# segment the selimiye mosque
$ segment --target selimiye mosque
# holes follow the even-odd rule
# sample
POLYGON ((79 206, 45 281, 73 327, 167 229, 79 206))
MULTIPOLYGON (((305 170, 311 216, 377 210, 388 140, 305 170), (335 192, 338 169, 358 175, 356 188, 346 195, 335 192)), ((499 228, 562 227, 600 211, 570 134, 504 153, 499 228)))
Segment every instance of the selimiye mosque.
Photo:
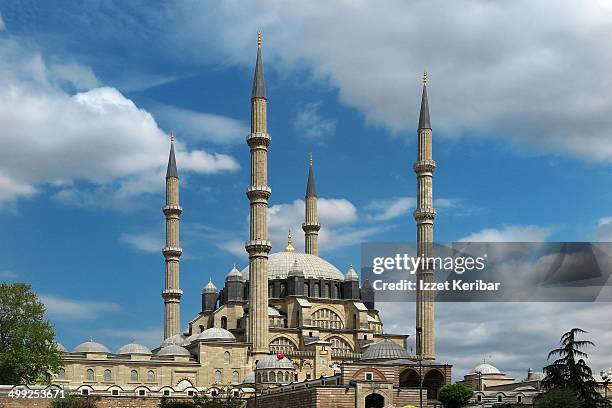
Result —
MULTIPOLYGON (((267 213, 272 190, 268 184, 268 148, 272 140, 267 127, 267 102, 261 42, 259 35, 250 105, 251 131, 245 138, 250 152, 250 178, 246 193, 250 209, 250 230, 245 245, 244 268, 229 265, 223 288, 218 289, 211 281, 203 282, 201 311, 194 311, 187 327, 181 327, 180 259, 182 254, 179 231, 181 213, 179 165, 176 161, 172 136, 166 176, 166 198, 163 210, 166 226, 166 243, 162 251, 165 261, 164 285, 162 295, 164 306, 164 338, 155 350, 139 344, 128 344, 113 351, 95 341, 86 341, 70 351, 58 344, 63 353, 63 367, 55 376, 54 383, 81 394, 113 397, 124 396, 156 396, 185 397, 201 395, 247 398, 251 407, 256 394, 260 407, 380 407, 391 405, 441 406, 437 400, 439 388, 451 382, 451 365, 435 360, 434 303, 432 292, 416 293, 416 355, 407 351, 407 334, 387 333, 376 305, 374 289, 368 280, 362 280, 353 265, 338 267, 319 256, 318 235, 323 226, 319 224, 314 166, 311 158, 305 171, 304 254, 295 250, 290 234, 286 247, 275 253, 268 238, 267 213)), ((416 239, 419 253, 431 256, 435 210, 433 206, 432 182, 436 164, 432 157, 432 135, 425 75, 417 131, 418 149, 413 167, 417 182, 417 203, 413 214, 416 224, 416 239)), ((433 270, 420 270, 418 278, 433 281, 433 270)))

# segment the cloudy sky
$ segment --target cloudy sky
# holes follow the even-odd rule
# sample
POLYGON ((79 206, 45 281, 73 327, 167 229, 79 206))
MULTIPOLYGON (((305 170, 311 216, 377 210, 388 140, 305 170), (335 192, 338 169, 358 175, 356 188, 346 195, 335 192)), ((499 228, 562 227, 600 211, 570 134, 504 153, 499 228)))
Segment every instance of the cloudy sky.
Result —
MULTIPOLYGON (((282 249, 288 228, 294 229, 298 248, 304 248, 300 232, 309 151, 314 154, 321 218, 321 254, 343 270, 358 261, 361 241, 413 241, 414 161, 421 74, 427 69, 434 142, 437 240, 576 241, 612 240, 612 51, 610 47, 612 4, 607 1, 383 1, 291 2, 287 1, 151 2, 43 2, 1 0, 0 7, 0 243, 3 247, 0 280, 30 282, 42 297, 62 343, 70 348, 91 337, 114 348, 133 340, 155 345, 161 341, 163 268, 163 188, 169 129, 175 129, 183 208, 181 282, 185 294, 182 305, 184 325, 198 312, 200 289, 211 277, 219 287, 234 261, 242 268, 247 261, 243 246, 247 231, 248 149, 244 141, 249 121, 249 100, 257 32, 261 29, 269 103, 271 208, 270 231, 275 250, 282 249)), ((579 325, 597 345, 591 364, 596 370, 612 366, 611 306, 603 304, 557 304, 439 305, 437 318, 439 358, 454 364, 457 377, 485 359, 519 379, 529 367, 540 369, 563 331, 579 325)), ((396 304, 381 305, 387 330, 414 333, 414 319, 396 304)))

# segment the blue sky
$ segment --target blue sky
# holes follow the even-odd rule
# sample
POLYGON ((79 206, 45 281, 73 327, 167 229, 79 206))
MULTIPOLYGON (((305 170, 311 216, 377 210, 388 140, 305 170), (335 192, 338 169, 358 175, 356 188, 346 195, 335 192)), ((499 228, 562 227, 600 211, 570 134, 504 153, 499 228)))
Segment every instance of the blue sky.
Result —
MULTIPOLYGON (((70 348, 91 337, 114 348, 134 340, 154 345, 161 340, 163 267, 163 178, 170 129, 176 130, 183 211, 181 237, 184 254, 181 265, 183 325, 199 311, 201 288, 211 276, 219 288, 234 262, 244 268, 247 258, 242 246, 247 232, 248 146, 249 100, 258 29, 263 32, 263 54, 269 103, 271 211, 270 232, 275 250, 282 250, 287 229, 292 228, 299 248, 304 246, 301 232, 308 152, 313 152, 322 219, 321 254, 344 271, 350 262, 358 264, 361 241, 413 241, 414 163, 421 73, 429 70, 429 98, 434 136, 436 219, 435 233, 438 240, 610 240, 612 234, 611 160, 612 63, 606 41, 612 9, 606 2, 567 3, 559 15, 549 15, 550 1, 501 4, 473 0, 442 7, 438 2, 388 2, 381 8, 367 2, 340 2, 322 5, 271 1, 253 2, 84 2, 0 1, 0 141, 0 242, 3 248, 0 279, 30 282, 46 303, 61 342, 70 348)), ((524 321, 530 310, 517 304, 488 309, 466 304, 459 318, 442 305, 439 314, 439 352, 462 373, 487 355, 503 369, 518 376, 530 366, 538 369, 562 332, 575 323, 592 332, 599 346, 595 368, 611 366, 612 335, 596 316, 611 312, 607 305, 537 305, 542 320, 537 327, 524 321), (531 347, 516 346, 527 338, 531 347)), ((390 331, 413 332, 413 322, 389 306, 384 318, 390 331)))

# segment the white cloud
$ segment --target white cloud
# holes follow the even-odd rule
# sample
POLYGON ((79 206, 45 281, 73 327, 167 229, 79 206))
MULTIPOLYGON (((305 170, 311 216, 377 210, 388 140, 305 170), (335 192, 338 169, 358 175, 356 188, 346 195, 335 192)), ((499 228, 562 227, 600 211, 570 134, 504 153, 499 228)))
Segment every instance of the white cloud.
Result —
MULTIPOLYGON (((90 69, 73 63, 61 65, 47 64, 41 54, 26 48, 12 39, 0 39, 0 126, 3 130, 0 135, 0 203, 32 196, 44 186, 52 186, 58 199, 80 205, 96 204, 104 206, 113 201, 129 202, 139 195, 163 190, 164 182, 163 173, 169 149, 168 137, 158 126, 151 114, 140 108, 114 88, 100 87, 70 95, 58 85, 67 81, 77 89, 96 84, 96 80, 90 69)), ((184 143, 177 142, 176 147, 180 171, 210 174, 236 170, 239 166, 235 159, 230 156, 198 150, 188 150, 184 143)))
POLYGON ((333 134, 335 132, 336 124, 336 120, 325 118, 319 113, 319 109, 322 103, 320 102, 315 103, 308 103, 303 108, 296 116, 294 120, 294 127, 298 134, 308 139, 322 139, 333 134))
POLYGON ((164 244, 163 239, 163 235, 158 232, 152 232, 138 233, 123 233, 120 237, 120 241, 126 243, 136 249, 144 252, 153 253, 160 252, 164 244))
POLYGON ((8 280, 17 278, 18 275, 15 272, 7 270, 3 270, 5 271, 0 271, 0 279, 6 279, 8 280))
POLYGON ((545 240, 551 234, 552 230, 550 227, 544 227, 533 225, 527 225, 523 226, 515 225, 504 225, 501 229, 489 228, 470 234, 460 239, 459 241, 471 242, 540 242, 545 240))
POLYGON ((110 312, 115 312, 120 310, 120 306, 112 302, 100 301, 88 301, 72 299, 53 295, 43 294, 39 296, 46 309, 46 313, 49 318, 53 320, 63 321, 92 320, 99 318, 102 314, 110 312))
POLYGON ((374 213, 371 218, 376 221, 383 221, 388 220, 402 216, 409 216, 411 212, 415 207, 416 201, 414 197, 397 197, 397 198, 382 200, 375 200, 369 203, 365 207, 365 209, 374 213))
POLYGON ((98 335, 123 340, 123 344, 134 343, 141 344, 151 348, 158 347, 163 337, 163 327, 146 327, 148 328, 134 329, 120 329, 116 328, 110 329, 103 329, 97 330, 98 335))
POLYGON ((185 137, 191 140, 200 141, 207 141, 219 144, 230 144, 244 141, 249 131, 249 129, 242 121, 224 116, 220 115, 202 112, 198 112, 167 105, 162 105, 153 109, 158 119, 167 125, 168 128, 174 128, 179 137, 185 137))
POLYGON ((185 44, 168 51, 173 55, 188 56, 197 61, 216 59, 222 62, 253 66, 255 33, 262 29, 266 69, 282 71, 286 76, 309 69, 313 77, 338 90, 340 100, 364 113, 370 123, 383 125, 395 131, 414 130, 417 122, 421 73, 425 67, 430 73, 429 96, 434 131, 443 136, 484 135, 503 138, 519 145, 536 146, 543 150, 570 154, 582 160, 612 161, 612 144, 608 143, 612 125, 608 114, 612 109, 612 57, 609 52, 609 39, 612 35, 612 3, 603 1, 579 2, 568 0, 493 2, 484 0, 446 1, 389 1, 381 8, 368 1, 327 2, 323 5, 310 2, 279 2, 275 0, 264 0, 245 4, 233 1, 215 4, 187 5, 178 2, 166 16, 173 44, 185 44))
POLYGON ((605 217, 598 220, 597 227, 594 234, 593 239, 596 242, 612 242, 612 217, 605 217))

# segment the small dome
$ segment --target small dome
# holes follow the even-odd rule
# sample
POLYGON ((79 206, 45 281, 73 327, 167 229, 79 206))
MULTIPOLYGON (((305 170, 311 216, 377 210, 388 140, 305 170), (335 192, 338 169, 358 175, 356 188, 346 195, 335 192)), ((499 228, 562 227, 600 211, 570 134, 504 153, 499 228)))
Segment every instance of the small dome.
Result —
POLYGON ((345 276, 344 280, 347 281, 359 281, 359 277, 355 270, 354 269, 352 264, 350 264, 349 268, 345 276))
POLYGON ((87 341, 75 347, 74 352, 85 353, 110 353, 110 350, 105 346, 99 343, 92 341, 87 341))
POLYGON ((293 264, 290 270, 289 269, 288 277, 294 276, 301 277, 299 276, 304 277, 304 274, 298 263, 297 259, 296 259, 293 264))
MULTIPOLYGON (((286 279, 291 268, 297 260, 306 278, 316 278, 325 279, 344 280, 344 275, 337 268, 327 261, 315 255, 296 252, 279 252, 269 255, 268 262, 268 280, 279 279, 286 279)), ((249 268, 248 266, 241 271, 245 280, 249 281, 249 268)))
POLYGON ((150 349, 143 345, 134 343, 130 343, 121 347, 117 352, 117 354, 132 354, 151 355, 152 353, 150 349))
POLYGON ((54 341, 55 348, 59 351, 62 352, 67 352, 67 350, 63 345, 56 341, 54 341))
POLYGON ((162 348, 169 345, 175 345, 182 346, 184 345, 186 340, 186 336, 181 333, 172 336, 164 340, 164 341, 161 345, 162 348))
POLYGON ((226 277, 226 280, 237 280, 242 281, 243 279, 242 275, 238 269, 237 268, 235 263, 230 271, 226 277))
POLYGON ((497 368, 492 365, 485 363, 483 363, 478 365, 474 368, 472 372, 474 373, 489 374, 501 374, 501 373, 497 368))
POLYGON ((189 356, 191 355, 189 351, 183 347, 176 345, 170 345, 163 347, 156 352, 157 356, 189 356))
POLYGON ((272 316, 279 317, 281 316, 281 314, 276 308, 269 306, 268 309, 268 316, 272 316))
POLYGON ((287 369, 294 370, 293 363, 287 357, 283 357, 283 359, 278 359, 277 355, 271 355, 267 356, 257 363, 256 368, 257 370, 276 369, 287 369))
POLYGON ((529 381, 540 381, 544 379, 545 375, 543 372, 535 371, 537 372, 532 372, 530 376, 526 379, 529 381))
POLYGON ((215 285, 213 284, 212 279, 213 278, 209 278, 209 283, 203 288, 202 293, 217 293, 218 290, 217 289, 215 285))
POLYGON ((255 382, 255 373, 253 372, 251 372, 245 376, 242 383, 245 384, 254 384, 255 382))
POLYGON ((361 360, 370 360, 393 359, 403 359, 411 357, 407 350, 401 346, 395 343, 388 340, 383 340, 383 341, 370 345, 362 356, 361 360))
POLYGON ((216 327, 215 327, 204 330, 194 339, 198 340, 209 341, 236 341, 235 337, 232 333, 225 329, 216 327))

